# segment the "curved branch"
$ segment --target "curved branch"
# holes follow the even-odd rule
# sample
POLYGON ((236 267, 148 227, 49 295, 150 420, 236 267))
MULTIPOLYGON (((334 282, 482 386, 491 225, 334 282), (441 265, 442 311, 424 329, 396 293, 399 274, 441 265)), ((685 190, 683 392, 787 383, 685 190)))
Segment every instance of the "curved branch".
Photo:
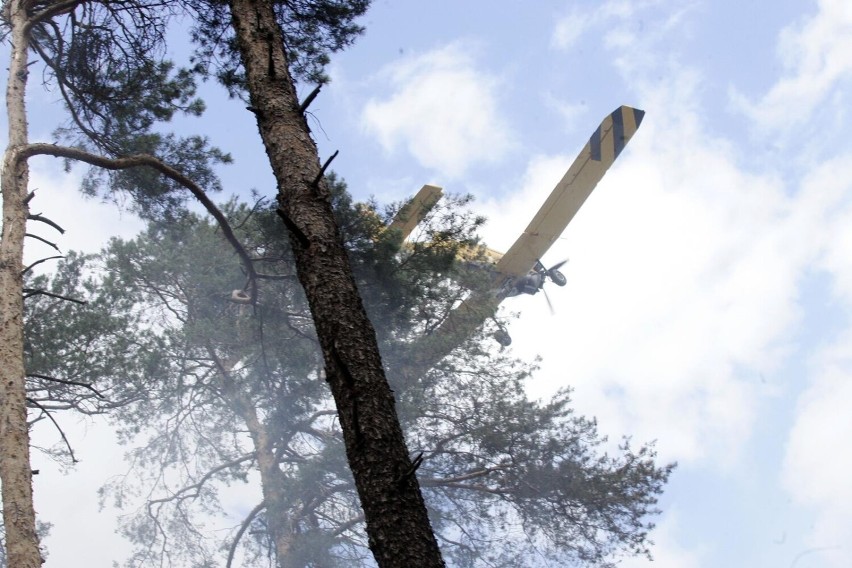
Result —
POLYGON ((39 214, 29 214, 27 217, 28 220, 32 220, 39 221, 48 225, 52 227, 57 230, 60 234, 64 234, 65 230, 60 226, 51 220, 39 214))
POLYGON ((266 507, 264 500, 248 513, 230 546, 228 557, 226 564, 226 568, 231 568, 233 559, 235 555, 237 545, 255 517, 266 507))
POLYGON ((28 272, 33 268, 38 265, 49 260, 65 258, 61 255, 56 255, 54 256, 46 257, 39 260, 35 261, 23 269, 22 274, 26 274, 28 272))
POLYGON ((91 153, 75 148, 44 143, 34 143, 19 147, 17 159, 25 159, 37 155, 47 155, 80 161, 109 170, 121 170, 137 167, 150 167, 189 190, 217 222, 227 240, 236 251, 249 277, 249 282, 251 303, 255 303, 257 298, 257 275, 250 256, 235 235, 226 217, 207 195, 202 188, 184 174, 152 155, 140 154, 113 159, 91 153))
POLYGON ((45 239, 37 235, 29 233, 25 233, 25 237, 30 237, 42 242, 56 250, 57 252, 61 252, 59 248, 56 244, 45 239))
POLYGON ((70 455, 73 463, 79 463, 68 440, 64 432, 52 415, 47 409, 34 399, 27 397, 26 400, 41 410, 52 422, 59 432, 68 449, 70 455))

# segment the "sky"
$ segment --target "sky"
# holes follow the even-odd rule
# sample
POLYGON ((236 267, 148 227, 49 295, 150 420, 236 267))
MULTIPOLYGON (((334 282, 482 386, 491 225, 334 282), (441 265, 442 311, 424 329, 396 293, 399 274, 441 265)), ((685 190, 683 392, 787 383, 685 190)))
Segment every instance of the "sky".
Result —
MULTIPOLYGON (((641 128, 543 261, 547 266, 569 258, 562 270, 569 284, 548 289, 554 315, 541 294, 508 299, 504 307, 521 315, 510 326, 514 354, 543 357, 542 369, 529 386, 538 398, 570 384, 578 414, 597 417, 600 429, 615 441, 628 434, 637 443, 655 440, 662 460, 679 462, 660 504, 663 512, 652 535, 654 560, 626 559, 624 567, 691 568, 739 567, 846 568, 852 565, 852 412, 852 145, 848 133, 852 69, 852 4, 846 0, 803 1, 647 0, 500 2, 376 2, 362 21, 367 31, 349 50, 334 57, 328 71, 332 80, 311 107, 311 125, 323 158, 340 149, 333 166, 358 199, 400 200, 429 183, 476 196, 475 209, 490 219, 481 235, 491 248, 507 250, 604 117, 623 103, 647 111, 641 128)), ((36 482, 37 508, 55 526, 48 542, 56 565, 106 566, 121 548, 107 521, 92 521, 96 488, 121 469, 103 425, 74 422, 82 463, 66 475, 43 462, 36 482), (69 501, 69 488, 92 499, 69 501)), ((95 249, 111 234, 130 236, 141 226, 129 213, 76 197, 79 173, 65 174, 58 163, 36 160, 32 185, 45 191, 32 205, 67 225, 62 247, 95 249)), ((274 185, 250 114, 211 85, 204 92, 209 109, 206 118, 177 125, 203 131, 235 157, 235 164, 220 171, 227 193, 274 195, 274 185)), ((33 139, 49 140, 55 117, 47 111, 31 121, 33 139)), ((30 108, 48 108, 57 98, 32 82, 30 108)))

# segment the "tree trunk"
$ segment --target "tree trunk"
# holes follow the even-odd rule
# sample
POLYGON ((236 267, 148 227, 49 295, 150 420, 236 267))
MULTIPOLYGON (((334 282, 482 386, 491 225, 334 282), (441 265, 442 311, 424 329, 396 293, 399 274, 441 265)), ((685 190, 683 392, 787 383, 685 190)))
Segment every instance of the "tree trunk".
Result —
POLYGON ((25 106, 28 38, 27 19, 23 1, 11 0, 4 8, 11 27, 11 55, 6 96, 7 114, 9 123, 8 146, 4 154, 2 180, 3 216, 2 239, 0 243, 0 448, 0 481, 2 485, 3 514, 6 536, 7 563, 12 568, 38 568, 42 562, 36 530, 32 493, 32 474, 30 461, 23 354, 23 297, 22 292, 23 244, 28 211, 27 199, 28 171, 26 160, 20 158, 19 149, 27 143, 27 124, 25 106))
POLYGON ((279 212, 289 230, 299 278, 305 290, 325 360, 326 378, 335 399, 349 462, 364 511, 370 548, 380 567, 437 567, 444 566, 431 526, 396 413, 394 398, 384 374, 373 327, 366 316, 333 214, 328 189, 323 180, 316 147, 300 107, 289 71, 280 28, 275 19, 272 2, 257 0, 230 0, 230 5, 252 107, 278 186, 279 212))
POLYGON ((268 430, 258 417, 257 410, 250 400, 240 390, 226 374, 223 381, 225 395, 245 423, 253 443, 260 476, 262 493, 265 506, 268 530, 276 553, 276 565, 280 568, 294 568, 288 562, 292 541, 293 528, 285 508, 283 494, 283 478, 268 430))

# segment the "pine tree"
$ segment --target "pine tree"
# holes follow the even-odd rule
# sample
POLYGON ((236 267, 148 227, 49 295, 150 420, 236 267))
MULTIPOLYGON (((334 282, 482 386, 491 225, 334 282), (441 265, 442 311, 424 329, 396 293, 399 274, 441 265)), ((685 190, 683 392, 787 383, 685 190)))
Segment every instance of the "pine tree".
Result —
MULTIPOLYGON (((210 165, 228 158, 198 137, 183 141, 154 133, 156 122, 170 119, 175 112, 200 113, 202 106, 195 98, 192 74, 172 71, 172 66, 162 56, 162 35, 173 12, 160 2, 85 2, 77 0, 5 0, 2 9, 2 29, 11 46, 6 98, 9 129, 2 174, 3 228, 0 247, 0 461, 6 550, 9 564, 21 568, 35 568, 41 564, 32 499, 32 476, 29 457, 28 402, 47 416, 48 409, 35 398, 27 396, 24 333, 24 296, 24 281, 23 250, 27 221, 42 222, 58 228, 51 220, 30 213, 29 206, 36 197, 28 188, 28 158, 37 155, 49 155, 86 162, 117 173, 107 176, 106 192, 128 191, 135 199, 135 207, 144 214, 169 211, 186 196, 186 188, 207 206, 212 206, 200 184, 210 183, 208 190, 217 188, 210 165), (62 134, 72 145, 33 143, 28 139, 26 95, 31 50, 45 63, 47 82, 58 88, 68 106, 70 125, 62 134)), ((95 190, 98 176, 92 176, 86 189, 95 190)))
MULTIPOLYGON (((148 314, 161 339, 142 400, 118 411, 126 437, 146 442, 130 451, 134 462, 144 465, 132 478, 150 483, 142 488, 126 481, 109 488, 118 500, 131 489, 157 494, 140 515, 131 515, 122 530, 138 547, 130 564, 157 563, 164 542, 177 543, 167 550, 171 558, 182 554, 186 564, 221 564, 215 550, 225 550, 229 563, 241 549, 245 561, 277 555, 279 566, 345 566, 370 563, 363 514, 345 457, 341 430, 323 381, 322 360, 305 299, 293 275, 290 250, 281 244, 282 231, 273 210, 232 204, 224 209, 254 257, 263 258, 257 304, 235 303, 231 291, 245 280, 237 262, 217 240, 215 225, 193 215, 180 224, 157 224, 132 242, 113 241, 102 257, 109 275, 103 290, 120 290, 139 303, 135 311, 148 314), (239 527, 221 543, 193 529, 208 514, 221 511, 217 497, 220 487, 251 478, 256 472, 264 494, 239 527), (152 432, 139 429, 139 423, 155 426, 152 432)), ((523 389, 535 368, 496 352, 487 331, 472 338, 434 369, 416 379, 392 372, 405 365, 412 346, 442 320, 453 306, 455 283, 468 277, 469 268, 455 260, 459 248, 473 246, 479 219, 465 210, 459 198, 429 214, 417 244, 404 247, 385 225, 394 208, 383 214, 373 206, 352 204, 338 183, 332 183, 333 203, 366 306, 376 324, 403 426, 420 465, 418 471, 444 553, 455 566, 568 564, 575 560, 601 566, 621 554, 647 553, 649 516, 671 468, 655 466, 653 448, 623 449, 612 457, 601 453, 594 423, 571 414, 567 390, 546 404, 528 400, 523 389)))

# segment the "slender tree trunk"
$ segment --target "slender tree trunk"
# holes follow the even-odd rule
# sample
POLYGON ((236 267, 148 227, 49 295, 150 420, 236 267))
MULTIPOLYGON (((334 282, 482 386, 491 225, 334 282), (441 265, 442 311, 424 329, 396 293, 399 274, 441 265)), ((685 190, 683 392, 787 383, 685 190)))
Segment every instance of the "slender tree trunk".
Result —
POLYGON ((261 421, 254 406, 243 393, 237 391, 234 386, 227 395, 233 402, 238 413, 245 422, 254 446, 259 471, 269 533, 276 552, 277 566, 281 568, 295 568, 288 561, 292 544, 293 529, 284 502, 283 477, 276 458, 272 440, 266 427, 261 421))
POLYGON ((27 64, 28 34, 26 13, 23 0, 9 0, 6 14, 12 28, 11 37, 12 46, 6 95, 7 114, 9 123, 8 146, 4 155, 2 179, 3 216, 2 239, 0 243, 0 448, 0 472, 8 566, 18 568, 36 568, 42 564, 36 530, 32 493, 32 474, 30 461, 23 354, 23 297, 22 292, 23 244, 28 211, 27 199, 28 171, 26 160, 20 158, 18 150, 27 143, 27 125, 25 105, 25 91, 28 71, 27 64))
POLYGON ((251 103, 278 186, 279 212, 289 230, 299 278, 306 292, 324 357, 326 376, 337 406, 348 458, 365 515, 370 548, 380 567, 439 567, 444 566, 431 526, 396 413, 394 398, 384 374, 373 327, 366 316, 333 214, 328 189, 323 181, 317 151, 299 104, 289 71, 280 28, 276 22, 271 0, 230 0, 232 18, 244 66, 251 103))

